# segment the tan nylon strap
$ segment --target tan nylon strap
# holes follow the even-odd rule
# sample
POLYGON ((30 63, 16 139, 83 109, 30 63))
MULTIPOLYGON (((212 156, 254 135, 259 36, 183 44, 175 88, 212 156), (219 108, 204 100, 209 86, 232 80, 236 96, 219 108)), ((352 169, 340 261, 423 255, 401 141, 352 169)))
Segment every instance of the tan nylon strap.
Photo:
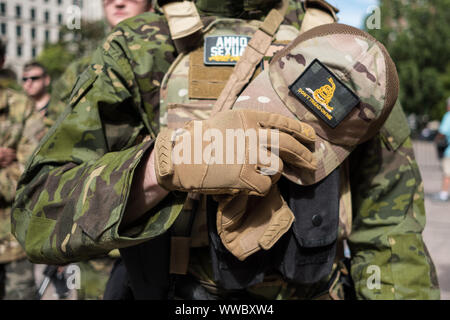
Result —
POLYGON ((170 2, 162 7, 162 10, 168 23, 172 40, 173 40, 178 52, 185 52, 189 50, 194 42, 201 36, 203 25, 194 2, 188 1, 177 1, 175 2, 170 2))
POLYGON ((346 239, 350 236, 352 227, 352 203, 350 182, 349 173, 349 160, 348 157, 340 167, 340 190, 339 213, 339 239, 346 239))
POLYGON ((300 31, 300 35, 301 34, 311 29, 321 25, 328 24, 338 21, 336 14, 339 10, 327 2, 323 0, 304 0, 305 15, 304 15, 300 31))
POLYGON ((288 4, 288 0, 283 0, 280 7, 271 10, 262 24, 255 33, 244 51, 243 55, 235 66, 233 72, 215 104, 212 111, 211 115, 230 109, 236 100, 243 87, 248 83, 258 65, 271 45, 274 35, 284 19, 288 4))
POLYGON ((311 8, 312 9, 307 9, 303 19, 300 31, 300 35, 301 34, 313 28, 317 27, 321 25, 328 24, 332 23, 336 21, 330 13, 329 15, 329 13, 319 9, 311 8))
POLYGON ((272 9, 269 13, 265 19, 263 23, 259 28, 261 30, 271 36, 274 36, 279 26, 282 22, 284 19, 284 15, 280 13, 281 12, 275 9, 272 9))
POLYGON ((242 89, 249 81, 256 67, 264 56, 264 44, 269 47, 272 41, 272 37, 261 31, 259 29, 249 43, 242 56, 236 65, 234 70, 221 93, 213 108, 211 115, 215 114, 218 112, 230 109, 234 103, 242 89))

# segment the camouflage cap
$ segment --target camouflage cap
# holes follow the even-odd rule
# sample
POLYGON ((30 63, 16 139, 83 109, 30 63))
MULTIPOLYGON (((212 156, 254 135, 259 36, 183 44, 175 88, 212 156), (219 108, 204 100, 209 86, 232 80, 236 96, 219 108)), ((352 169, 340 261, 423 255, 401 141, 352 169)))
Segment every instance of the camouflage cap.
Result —
POLYGON ((292 181, 298 184, 305 185, 316 183, 325 177, 341 164, 355 147, 374 136, 382 126, 392 109, 398 97, 399 83, 396 68, 385 47, 368 33, 343 24, 333 23, 314 28, 302 34, 284 49, 277 53, 271 61, 269 68, 256 77, 238 98, 233 109, 254 109, 282 114, 309 124, 315 129, 317 136, 315 144, 315 155, 318 161, 318 169, 314 172, 306 172, 295 175, 288 166, 284 168, 283 174, 292 181))

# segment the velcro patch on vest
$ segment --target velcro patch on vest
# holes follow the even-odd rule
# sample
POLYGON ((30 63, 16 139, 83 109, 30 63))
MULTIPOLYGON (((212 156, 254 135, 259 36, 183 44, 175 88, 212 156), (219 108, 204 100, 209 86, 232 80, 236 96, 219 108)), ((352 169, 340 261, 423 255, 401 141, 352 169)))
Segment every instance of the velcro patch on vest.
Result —
POLYGON ((341 81, 324 65, 316 58, 305 70, 289 88, 292 93, 306 106, 316 115, 326 122, 330 127, 334 128, 340 124, 343 120, 351 111, 355 107, 360 103, 359 97, 341 81))
POLYGON ((203 48, 199 48, 191 53, 189 59, 189 99, 209 99, 216 100, 220 95, 233 71, 233 66, 205 66, 203 62, 203 48))
POLYGON ((228 36, 210 36, 205 38, 204 49, 204 65, 234 65, 238 62, 249 42, 252 37, 237 35, 230 35, 228 36))

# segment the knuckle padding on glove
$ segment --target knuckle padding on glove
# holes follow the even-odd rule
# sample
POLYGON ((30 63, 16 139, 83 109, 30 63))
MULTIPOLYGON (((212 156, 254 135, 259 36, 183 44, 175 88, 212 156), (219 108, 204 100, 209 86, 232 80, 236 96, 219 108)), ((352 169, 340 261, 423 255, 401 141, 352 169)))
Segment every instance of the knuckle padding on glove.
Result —
POLYGON ((158 161, 158 165, 159 171, 161 176, 165 176, 169 175, 173 173, 173 167, 171 158, 172 146, 172 142, 169 136, 170 132, 167 129, 158 136, 159 142, 157 145, 158 161))
POLYGON ((259 241, 260 246, 265 250, 270 249, 279 239, 284 233, 288 231, 294 221, 294 217, 291 212, 287 204, 283 204, 283 206, 273 215, 268 228, 267 228, 262 236, 259 241))

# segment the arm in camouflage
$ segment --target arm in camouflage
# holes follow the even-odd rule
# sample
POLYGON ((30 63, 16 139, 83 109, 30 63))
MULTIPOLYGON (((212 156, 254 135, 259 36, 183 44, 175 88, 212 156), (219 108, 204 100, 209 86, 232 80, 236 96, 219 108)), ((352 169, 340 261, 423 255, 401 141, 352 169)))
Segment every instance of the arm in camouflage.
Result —
POLYGON ((69 106, 41 142, 20 181, 12 215, 12 230, 33 262, 48 263, 65 263, 89 258, 108 252, 112 249, 133 245, 156 236, 166 231, 179 213, 183 199, 171 194, 156 207, 138 226, 119 232, 119 227, 128 198, 134 171, 146 151, 152 147, 152 141, 142 142, 145 136, 156 137, 157 129, 154 120, 158 118, 159 84, 174 58, 174 50, 166 23, 160 15, 148 13, 128 20, 116 27, 93 56, 92 63, 79 77, 71 95, 69 106))
POLYGON ((69 98, 73 87, 76 81, 78 76, 88 67, 92 58, 92 54, 83 57, 71 63, 64 72, 57 80, 52 83, 52 97, 59 101, 61 101, 65 104, 69 104, 69 98))
POLYGON ((439 299, 439 290, 434 266, 421 235, 425 225, 425 216, 423 182, 415 159, 406 119, 401 108, 398 104, 387 121, 380 135, 359 147, 351 156, 350 163, 353 173, 351 177, 353 204, 353 229, 349 241, 352 257, 351 275, 355 283, 356 294, 359 299, 439 299))

